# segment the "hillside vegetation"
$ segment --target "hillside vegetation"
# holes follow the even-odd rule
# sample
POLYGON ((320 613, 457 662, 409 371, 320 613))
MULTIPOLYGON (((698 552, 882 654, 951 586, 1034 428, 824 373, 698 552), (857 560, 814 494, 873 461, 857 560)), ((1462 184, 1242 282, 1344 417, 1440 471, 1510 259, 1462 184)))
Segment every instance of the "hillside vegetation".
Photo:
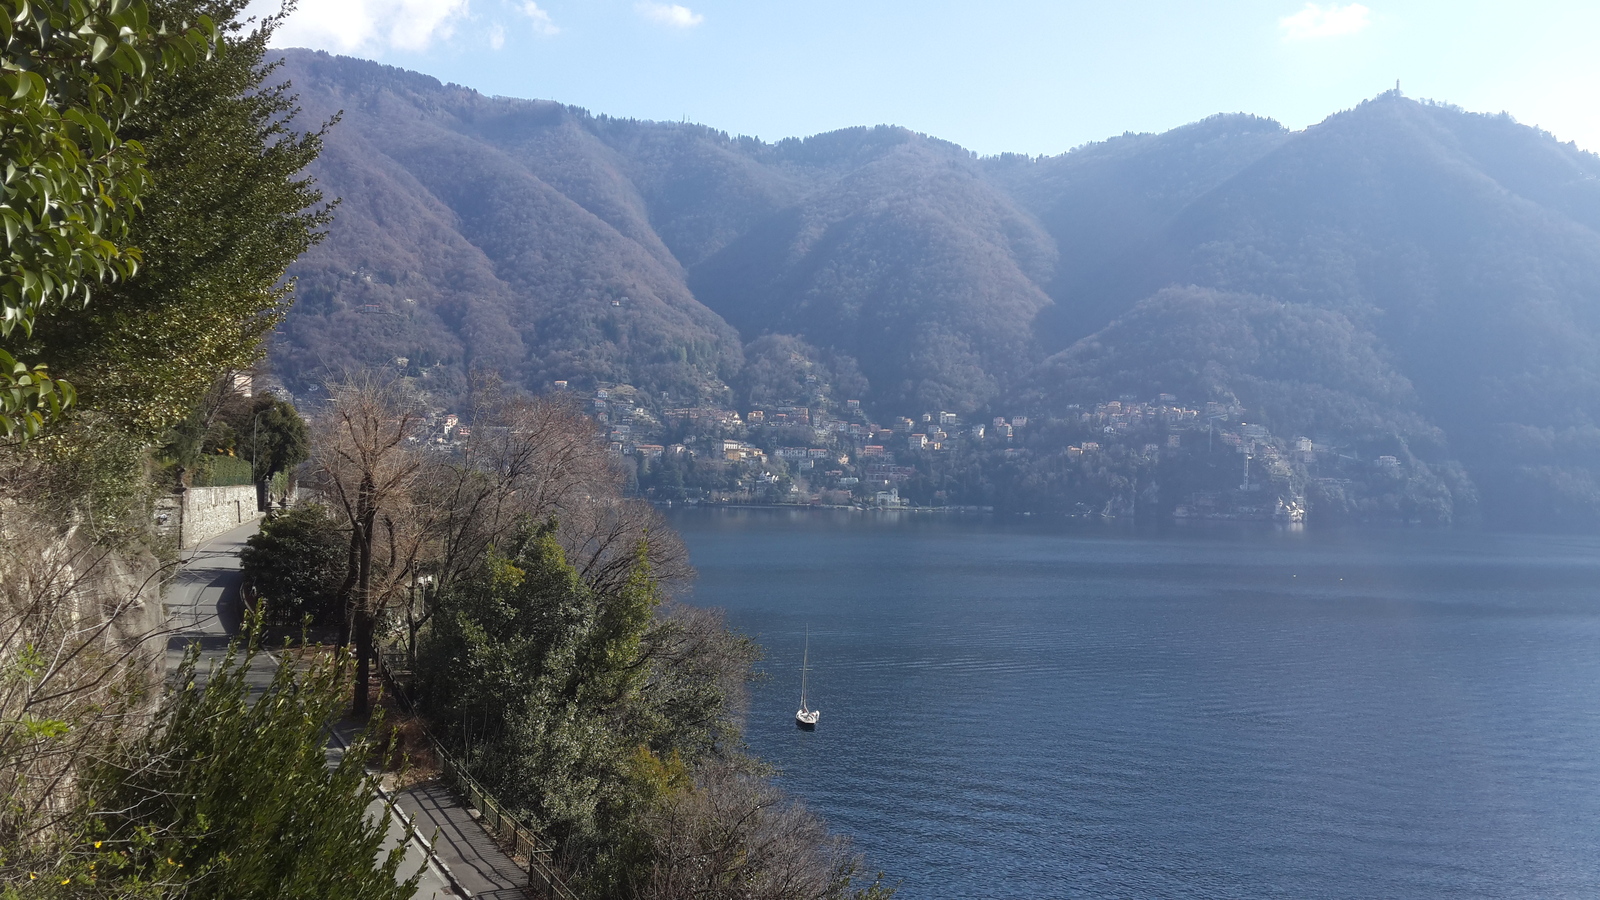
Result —
MULTIPOLYGON (((313 170, 324 190, 343 199, 329 238, 294 266, 300 299, 273 351, 280 373, 295 392, 354 365, 396 366, 448 403, 474 368, 496 369, 531 390, 626 383, 660 406, 744 405, 773 391, 772 340, 835 377, 879 419, 947 410, 976 421, 1019 412, 1043 422, 1098 403, 1171 394, 1188 404, 1233 403, 1280 435, 1342 447, 1403 446, 1397 458, 1464 471, 1442 503, 1459 514, 1482 498, 1491 516, 1600 523, 1600 158, 1511 120, 1384 94, 1299 133, 1246 114, 1218 116, 1158 135, 1125 135, 1048 158, 977 158, 960 147, 896 127, 858 128, 769 144, 696 125, 612 119, 551 102, 490 98, 398 68, 293 50, 285 67, 312 121, 344 112, 313 170)), ((765 402, 806 402, 804 387, 765 402)))

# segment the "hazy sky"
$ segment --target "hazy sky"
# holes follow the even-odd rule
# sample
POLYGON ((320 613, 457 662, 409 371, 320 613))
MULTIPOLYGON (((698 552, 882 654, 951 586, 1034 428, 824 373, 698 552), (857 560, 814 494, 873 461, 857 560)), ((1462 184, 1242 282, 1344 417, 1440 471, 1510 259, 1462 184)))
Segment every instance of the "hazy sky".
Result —
POLYGON ((686 4, 632 0, 302 0, 276 42, 380 60, 493 94, 557 100, 615 116, 693 121, 770 140, 862 124, 896 123, 984 152, 1054 153, 1125 131, 1161 131, 1219 112, 1252 112, 1301 128, 1400 83, 1406 95, 1450 102, 1475 111, 1506 112, 1600 152, 1600 3, 1595 0, 1523 0, 1518 3, 1423 0, 1306 3, 1302 0, 1099 0, 1095 2, 1028 0, 686 0, 686 4))

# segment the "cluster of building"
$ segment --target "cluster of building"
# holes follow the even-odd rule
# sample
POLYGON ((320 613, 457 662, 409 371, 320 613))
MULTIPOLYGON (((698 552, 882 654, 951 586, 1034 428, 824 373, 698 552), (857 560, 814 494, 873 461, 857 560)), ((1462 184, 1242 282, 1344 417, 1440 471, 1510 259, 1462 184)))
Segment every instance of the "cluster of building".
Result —
MULTIPOLYGON (((653 405, 629 385, 603 385, 578 397, 598 423, 600 435, 614 453, 639 461, 642 476, 662 460, 688 459, 700 470, 726 473, 742 487, 730 499, 782 490, 788 502, 840 502, 886 506, 904 505, 898 489, 917 469, 901 463, 952 450, 962 441, 1010 443, 1029 425, 1027 416, 996 417, 984 422, 964 422, 957 413, 933 410, 918 417, 898 417, 884 424, 871 420, 859 400, 830 401, 827 385, 808 382, 809 400, 757 405, 743 410, 714 405, 686 406, 653 405), (900 454, 911 454, 912 460, 899 460, 900 454)), ((568 384, 556 382, 556 391, 570 391, 568 384)))
MULTIPOLYGON (((1297 521, 1304 515, 1303 486, 1312 481, 1347 481, 1343 455, 1306 437, 1279 438, 1263 425, 1246 421, 1246 410, 1232 403, 1185 404, 1169 393, 1147 401, 1121 399, 1068 408, 1065 417, 1051 420, 1051 435, 1062 429, 1073 439, 1064 446, 1043 447, 1040 434, 1023 441, 1031 422, 1023 415, 989 417, 975 422, 943 409, 876 423, 857 400, 829 401, 825 385, 816 385, 808 401, 764 404, 743 410, 714 405, 668 406, 628 385, 603 385, 576 397, 597 424, 597 435, 614 453, 637 461, 642 480, 666 461, 682 460, 719 483, 702 491, 709 499, 902 506, 904 485, 941 454, 961 448, 1003 452, 1005 459, 1059 453, 1097 469, 1112 461, 1141 466, 1201 454, 1214 459, 1214 451, 1224 448, 1239 454, 1237 487, 1194 493, 1176 506, 1179 518, 1276 518, 1297 521)), ((428 422, 429 440, 443 444, 469 437, 470 431, 455 414, 441 413, 428 422)), ((1382 456, 1359 463, 1370 471, 1399 473, 1405 466, 1396 456, 1382 456)))

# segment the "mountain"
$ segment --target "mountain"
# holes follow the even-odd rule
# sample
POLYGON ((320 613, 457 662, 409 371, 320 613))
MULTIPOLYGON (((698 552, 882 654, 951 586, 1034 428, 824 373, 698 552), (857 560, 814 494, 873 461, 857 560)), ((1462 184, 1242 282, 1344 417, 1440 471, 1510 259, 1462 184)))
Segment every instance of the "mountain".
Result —
POLYGON ((906 409, 953 409, 967 414, 1000 398, 1004 386, 1022 372, 1021 364, 1039 358, 1029 323, 1051 302, 1039 285, 1049 281, 1056 260, 1055 246, 1041 226, 983 175, 968 154, 952 146, 900 132, 894 145, 763 221, 691 270, 690 288, 746 336, 784 332, 852 356, 872 385, 877 404, 906 409))
POLYGON ((337 223, 325 241, 294 266, 298 300, 274 353, 290 383, 302 385, 352 366, 403 359, 413 371, 428 373, 440 393, 459 391, 470 369, 498 369, 534 387, 560 378, 628 380, 694 394, 741 364, 738 334, 687 290, 684 269, 653 229, 645 200, 625 171, 625 162, 561 105, 493 99, 369 62, 293 52, 281 72, 297 87, 306 123, 339 118, 312 173, 327 193, 342 198, 337 223))
MULTIPOLYGON (((1416 443, 1422 420, 1441 430, 1427 436, 1434 456, 1458 456, 1504 505, 1517 505, 1516 496, 1567 492, 1590 502, 1600 400, 1600 159, 1501 116, 1473 116, 1450 107, 1415 103, 1391 93, 1278 142, 1149 232, 1116 249, 1127 263, 1099 279, 1092 303, 1116 321, 1051 359, 1040 370, 1039 396, 1057 395, 1087 369, 1114 369, 1127 378, 1171 362, 1170 348, 1154 348, 1141 359, 1134 346, 1172 328, 1195 336, 1207 355, 1236 359, 1224 350, 1248 333, 1260 347, 1260 360, 1235 366, 1225 387, 1306 432, 1328 435, 1376 428, 1416 443), (1174 298, 1150 293, 1168 285, 1191 285, 1275 301, 1298 327, 1238 329, 1216 344, 1161 312, 1174 298), (1319 403, 1270 398, 1262 380, 1342 393, 1342 400, 1319 403)), ((1260 302, 1212 297, 1234 316, 1260 302)))
MULTIPOLYGON (((1516 122, 1387 93, 1297 133, 1254 115, 1220 115, 1158 135, 1128 134, 1048 158, 979 158, 955 145, 895 127, 857 128, 769 144, 696 125, 614 119, 551 102, 493 98, 396 68, 308 51, 289 51, 281 71, 302 99, 304 126, 341 115, 312 174, 341 204, 328 239, 295 265, 298 300, 272 350, 276 368, 296 392, 350 365, 397 365, 445 399, 460 393, 470 370, 495 369, 533 390, 627 382, 674 405, 804 401, 821 378, 883 418, 945 410, 970 418, 1014 412, 1065 423, 1098 402, 1170 394, 1189 404, 1222 401, 1280 437, 1301 436, 1353 458, 1395 458, 1445 519, 1479 504, 1493 516, 1600 523, 1600 158, 1516 122)), ((1017 438, 1036 457, 1066 449, 1017 438)))

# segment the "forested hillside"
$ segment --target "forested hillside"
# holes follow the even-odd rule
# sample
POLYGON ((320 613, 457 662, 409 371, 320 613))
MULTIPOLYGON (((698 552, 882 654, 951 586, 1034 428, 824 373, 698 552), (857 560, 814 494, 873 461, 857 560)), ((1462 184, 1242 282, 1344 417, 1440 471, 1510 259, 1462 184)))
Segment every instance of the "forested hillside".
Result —
MULTIPOLYGON (((695 125, 611 119, 557 103, 494 98, 370 62, 292 50, 281 73, 295 84, 310 122, 344 111, 313 171, 322 189, 343 199, 329 238, 296 264, 299 300, 273 350, 279 372, 296 392, 352 364, 398 366, 448 403, 473 368, 495 368, 534 391, 627 383, 660 407, 814 403, 814 383, 831 384, 831 403, 855 398, 878 420, 948 411, 973 422, 1021 412, 1036 424, 1012 446, 1035 461, 1006 460, 986 480, 1065 450, 1044 425, 1077 422, 1098 403, 1172 395, 1180 406, 1218 402, 1271 430, 1264 443, 1302 437, 1340 459, 1393 458, 1428 512, 1398 500, 1392 515, 1448 520, 1473 510, 1540 521, 1600 522, 1600 158, 1510 120, 1385 94, 1298 133, 1252 115, 1221 115, 1159 135, 1126 135, 1049 158, 977 158, 958 146, 894 127, 860 128, 768 144, 695 125)), ((1352 491, 1350 472, 1305 470, 1289 480, 1352 491)))

